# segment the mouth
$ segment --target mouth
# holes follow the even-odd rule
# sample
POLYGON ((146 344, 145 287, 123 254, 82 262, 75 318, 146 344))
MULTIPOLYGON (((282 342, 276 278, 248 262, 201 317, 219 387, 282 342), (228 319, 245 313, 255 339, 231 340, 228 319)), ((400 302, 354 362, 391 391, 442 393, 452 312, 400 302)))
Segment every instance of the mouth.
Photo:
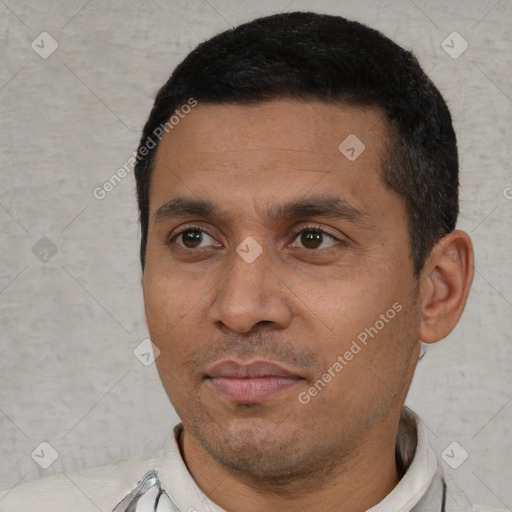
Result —
POLYGON ((209 386, 236 402, 245 403, 258 403, 278 393, 289 389, 305 379, 298 374, 275 363, 261 360, 254 361, 249 364, 242 364, 233 360, 226 360, 217 364, 206 372, 205 379, 209 386))

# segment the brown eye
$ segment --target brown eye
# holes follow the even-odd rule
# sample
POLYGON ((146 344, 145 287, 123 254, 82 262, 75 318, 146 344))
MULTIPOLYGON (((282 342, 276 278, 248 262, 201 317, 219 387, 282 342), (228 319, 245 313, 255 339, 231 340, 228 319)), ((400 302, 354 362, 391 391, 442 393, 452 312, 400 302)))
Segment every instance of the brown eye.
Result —
POLYGON ((337 240, 331 235, 321 230, 315 229, 306 229, 297 234, 297 237, 300 241, 300 247, 313 250, 317 249, 330 247, 336 244, 337 240))
POLYGON ((200 247, 204 247, 203 242, 211 243, 213 240, 213 238, 202 230, 194 229, 189 229, 180 233, 177 238, 178 244, 188 249, 194 249, 200 247))
POLYGON ((301 242, 305 247, 311 249, 315 249, 319 247, 323 241, 323 237, 322 233, 314 232, 304 232, 301 236, 301 242))

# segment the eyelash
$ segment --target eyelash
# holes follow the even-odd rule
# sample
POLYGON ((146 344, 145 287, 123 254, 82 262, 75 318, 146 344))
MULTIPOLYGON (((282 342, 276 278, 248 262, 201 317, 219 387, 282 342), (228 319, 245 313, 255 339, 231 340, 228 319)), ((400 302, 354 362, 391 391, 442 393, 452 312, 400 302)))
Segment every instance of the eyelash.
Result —
MULTIPOLYGON (((294 241, 300 234, 306 232, 319 233, 327 235, 340 244, 347 244, 345 242, 326 230, 317 226, 312 225, 308 225, 294 231, 292 236, 294 241)), ((168 240, 167 245, 171 246, 178 239, 180 235, 189 231, 198 231, 206 233, 210 237, 214 238, 214 236, 202 227, 195 225, 188 225, 175 234, 168 240)), ((305 249, 311 252, 317 250, 328 250, 333 248, 331 247, 321 249, 305 249)), ((180 248, 186 250, 191 251, 197 251, 194 249, 190 249, 180 246, 180 248)))

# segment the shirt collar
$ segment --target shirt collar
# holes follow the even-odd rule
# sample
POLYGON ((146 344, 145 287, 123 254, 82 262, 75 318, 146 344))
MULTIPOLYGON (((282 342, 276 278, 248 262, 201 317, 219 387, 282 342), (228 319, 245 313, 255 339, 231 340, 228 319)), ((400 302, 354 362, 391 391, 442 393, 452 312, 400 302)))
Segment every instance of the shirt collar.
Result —
POLYGON ((397 453, 406 469, 405 474, 394 489, 379 503, 366 512, 387 512, 391 510, 399 512, 409 512, 421 499, 431 484, 438 468, 436 456, 428 442, 427 432, 425 427, 416 414, 405 406, 402 413, 397 441, 397 453))

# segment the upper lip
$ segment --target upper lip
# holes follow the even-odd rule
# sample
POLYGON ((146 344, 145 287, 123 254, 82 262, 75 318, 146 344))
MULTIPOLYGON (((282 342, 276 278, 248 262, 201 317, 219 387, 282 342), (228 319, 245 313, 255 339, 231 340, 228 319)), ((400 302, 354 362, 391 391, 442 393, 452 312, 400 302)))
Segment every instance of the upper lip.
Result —
POLYGON ((218 377, 241 378, 274 377, 288 377, 301 378, 298 374, 283 367, 278 364, 269 361, 259 360, 248 363, 240 363, 231 359, 222 361, 211 367, 206 373, 206 377, 213 378, 218 377))

